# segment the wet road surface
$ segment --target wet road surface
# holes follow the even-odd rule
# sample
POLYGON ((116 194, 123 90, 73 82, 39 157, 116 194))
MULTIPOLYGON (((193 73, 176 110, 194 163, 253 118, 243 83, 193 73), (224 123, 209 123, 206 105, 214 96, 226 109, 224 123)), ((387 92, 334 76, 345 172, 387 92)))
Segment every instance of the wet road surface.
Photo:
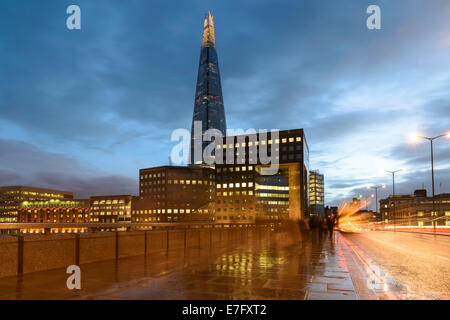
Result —
POLYGON ((407 299, 450 299, 450 236, 424 234, 403 232, 380 231, 355 234, 345 234, 345 237, 372 269, 377 273, 380 278, 384 278, 389 287, 388 291, 394 295, 390 298, 407 299))
POLYGON ((250 239, 213 248, 199 248, 183 249, 149 255, 82 265, 81 270, 81 290, 67 290, 66 285, 67 274, 62 269, 26 274, 20 279, 13 277, 0 279, 0 299, 356 299, 361 298, 354 285, 355 277, 351 270, 358 270, 349 247, 344 245, 342 236, 337 233, 331 241, 325 233, 307 233, 302 236, 283 233, 271 233, 263 239, 250 239))

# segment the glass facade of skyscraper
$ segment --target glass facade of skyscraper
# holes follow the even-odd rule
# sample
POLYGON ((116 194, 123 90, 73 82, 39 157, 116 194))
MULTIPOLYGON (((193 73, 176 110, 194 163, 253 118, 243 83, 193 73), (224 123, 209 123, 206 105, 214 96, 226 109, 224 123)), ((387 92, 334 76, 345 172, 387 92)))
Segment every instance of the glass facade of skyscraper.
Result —
POLYGON ((190 164, 202 164, 201 160, 195 161, 194 156, 194 147, 197 140, 201 148, 202 153, 208 143, 201 141, 202 137, 194 137, 194 121, 201 121, 202 125, 202 136, 205 131, 209 129, 219 129, 224 136, 226 133, 226 123, 220 76, 215 37, 214 20, 212 15, 208 13, 205 18, 198 73, 191 136, 191 149, 190 164))

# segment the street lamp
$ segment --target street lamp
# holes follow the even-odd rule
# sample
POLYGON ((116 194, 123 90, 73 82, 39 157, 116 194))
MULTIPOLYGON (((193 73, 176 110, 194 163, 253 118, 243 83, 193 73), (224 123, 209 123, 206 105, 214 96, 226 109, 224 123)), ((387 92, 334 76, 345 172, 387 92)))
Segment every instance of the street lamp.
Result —
MULTIPOLYGON (((433 137, 427 137, 415 134, 412 134, 410 138, 412 141, 416 141, 419 139, 425 139, 430 141, 431 161, 432 186, 432 216, 436 214, 435 209, 435 201, 434 180, 434 162, 433 145, 433 141, 441 137, 445 137, 450 138, 450 130, 449 132, 433 137)), ((432 217, 433 229, 434 227, 434 232, 436 232, 436 228, 437 220, 435 221, 434 222, 432 217)))
MULTIPOLYGON (((367 186, 367 189, 375 189, 376 207, 376 214, 378 214, 378 189, 381 188, 386 188, 386 185, 382 184, 384 185, 372 186, 367 186)), ((373 195, 372 196, 373 198, 373 195)))
POLYGON ((395 191, 395 173, 396 173, 403 170, 404 169, 399 169, 394 171, 384 170, 388 173, 390 173, 392 174, 392 178, 393 196, 393 204, 394 204, 393 208, 393 212, 394 220, 393 218, 394 224, 394 232, 395 230, 395 226, 396 214, 395 209, 396 211, 395 191))

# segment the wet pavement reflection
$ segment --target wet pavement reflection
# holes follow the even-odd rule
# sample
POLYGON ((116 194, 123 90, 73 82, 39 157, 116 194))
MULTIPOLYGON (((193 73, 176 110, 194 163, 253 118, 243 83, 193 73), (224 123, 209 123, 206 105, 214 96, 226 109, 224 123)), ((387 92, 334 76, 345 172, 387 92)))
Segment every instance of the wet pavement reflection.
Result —
POLYGON ((254 239, 250 238, 221 246, 209 248, 193 248, 169 251, 123 259, 81 265, 82 290, 67 290, 66 285, 67 275, 63 269, 27 274, 20 279, 13 277, 0 279, 0 299, 7 299, 357 299, 358 295, 348 268, 347 248, 343 245, 342 239, 337 232, 332 240, 324 233, 315 230, 302 233, 296 232, 271 232, 261 238, 254 239))

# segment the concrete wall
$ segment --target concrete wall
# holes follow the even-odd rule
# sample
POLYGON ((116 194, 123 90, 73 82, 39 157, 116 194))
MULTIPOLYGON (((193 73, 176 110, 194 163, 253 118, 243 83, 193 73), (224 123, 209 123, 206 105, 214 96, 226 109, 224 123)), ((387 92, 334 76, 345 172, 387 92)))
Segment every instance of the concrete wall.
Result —
POLYGON ((185 247, 185 237, 184 230, 170 230, 168 234, 168 248, 169 250, 174 249, 180 249, 185 247))
POLYGON ((147 232, 147 253, 152 253, 162 251, 166 251, 167 249, 167 238, 168 232, 166 231, 150 231, 152 232, 147 232))
POLYGON ((4 237, 0 237, 0 277, 16 275, 18 270, 18 238, 11 236, 6 236, 4 237))
POLYGON ((107 233, 79 234, 79 263, 81 264, 113 259, 115 259, 116 255, 116 234, 112 232, 111 233, 107 233))
POLYGON ((186 230, 186 246, 187 248, 191 248, 198 247, 199 245, 199 229, 189 229, 191 230, 186 230))
POLYGON ((211 229, 199 229, 200 247, 210 247, 211 245, 211 240, 210 242, 211 236, 211 229))
POLYGON ((119 232, 104 232, 80 234, 24 236, 12 236, 0 237, 0 277, 13 276, 19 274, 66 267, 73 264, 83 264, 140 255, 169 250, 202 247, 212 247, 227 242, 242 241, 253 234, 255 234, 255 228, 202 228, 164 231, 160 230, 119 232))
POLYGON ((119 235, 118 258, 120 258, 145 254, 145 232, 136 231, 132 232, 116 233, 119 235))
POLYGON ((66 267, 75 263, 75 248, 76 244, 74 235, 49 235, 47 236, 28 236, 23 238, 23 273, 33 272, 51 269, 66 267))

